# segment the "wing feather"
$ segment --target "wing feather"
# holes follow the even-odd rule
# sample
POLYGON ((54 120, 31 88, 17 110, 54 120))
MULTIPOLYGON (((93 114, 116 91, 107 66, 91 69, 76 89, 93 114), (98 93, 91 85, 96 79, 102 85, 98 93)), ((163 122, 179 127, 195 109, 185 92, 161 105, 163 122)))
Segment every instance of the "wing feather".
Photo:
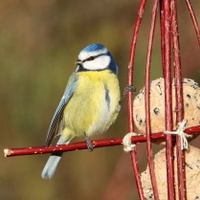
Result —
POLYGON ((46 139, 46 146, 50 146, 51 143, 53 139, 58 133, 59 129, 59 125, 62 119, 63 115, 63 113, 64 109, 71 98, 76 91, 77 84, 78 78, 77 74, 75 73, 73 73, 69 79, 68 83, 65 90, 63 97, 62 97, 60 102, 54 114, 49 127, 46 139))

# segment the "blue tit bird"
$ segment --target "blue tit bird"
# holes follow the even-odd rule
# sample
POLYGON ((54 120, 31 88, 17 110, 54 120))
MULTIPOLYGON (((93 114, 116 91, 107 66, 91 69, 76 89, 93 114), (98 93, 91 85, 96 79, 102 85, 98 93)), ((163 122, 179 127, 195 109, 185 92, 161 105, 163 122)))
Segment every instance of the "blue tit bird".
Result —
MULTIPOLYGON (((115 121, 118 115, 120 108, 120 90, 117 76, 118 72, 118 68, 111 54, 106 47, 100 44, 92 44, 80 51, 77 62, 76 63, 77 67, 74 73, 70 77, 62 98, 54 114, 50 124, 46 140, 46 145, 49 146, 55 136, 60 135, 57 145, 69 144, 72 139, 77 136, 84 136, 89 151, 93 151, 93 147, 89 137, 93 135, 105 132, 115 121)), ((52 178, 63 153, 64 152, 57 152, 51 154, 42 172, 42 178, 47 179, 52 178)))

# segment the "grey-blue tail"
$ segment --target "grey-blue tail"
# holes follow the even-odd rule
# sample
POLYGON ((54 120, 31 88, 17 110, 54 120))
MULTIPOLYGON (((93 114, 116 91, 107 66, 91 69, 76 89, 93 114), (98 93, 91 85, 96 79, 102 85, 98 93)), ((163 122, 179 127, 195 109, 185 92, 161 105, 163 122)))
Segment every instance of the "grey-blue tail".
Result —
MULTIPOLYGON (((43 170, 41 175, 43 179, 51 179, 55 173, 55 172, 60 161, 63 154, 63 152, 54 152, 56 153, 52 153, 47 162, 43 170)), ((57 145, 66 144, 67 144, 71 141, 64 142, 63 137, 62 139, 62 135, 58 140, 57 145)))
POLYGON ((57 153, 52 153, 47 162, 43 170, 41 175, 43 179, 51 179, 55 173, 55 172, 60 161, 62 156, 63 152, 55 152, 57 153))

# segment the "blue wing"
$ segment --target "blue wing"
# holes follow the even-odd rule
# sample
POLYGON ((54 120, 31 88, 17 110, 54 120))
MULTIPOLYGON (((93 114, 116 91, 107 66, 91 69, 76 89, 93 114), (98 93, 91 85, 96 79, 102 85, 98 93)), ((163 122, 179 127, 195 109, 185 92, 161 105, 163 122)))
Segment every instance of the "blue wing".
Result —
POLYGON ((78 77, 76 73, 73 73, 69 79, 68 83, 67 85, 63 96, 54 114, 49 127, 47 136, 46 141, 46 146, 50 146, 51 143, 53 139, 58 133, 60 121, 62 120, 63 112, 65 107, 73 95, 76 90, 77 85, 78 77))

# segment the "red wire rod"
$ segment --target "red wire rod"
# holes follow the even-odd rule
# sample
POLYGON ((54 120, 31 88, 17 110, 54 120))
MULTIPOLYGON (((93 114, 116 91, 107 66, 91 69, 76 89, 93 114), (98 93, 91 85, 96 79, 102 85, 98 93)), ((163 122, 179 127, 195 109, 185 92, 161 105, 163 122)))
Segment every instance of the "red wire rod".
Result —
MULTIPOLYGON (((183 121, 184 117, 184 105, 183 94, 182 77, 181 68, 180 49, 179 34, 178 27, 177 10, 177 6, 175 0, 171 0, 172 20, 171 26, 172 30, 172 43, 173 49, 174 69, 175 84, 176 102, 176 124, 183 121)), ((186 184, 185 163, 185 151, 182 151, 181 146, 181 138, 177 136, 176 135, 176 140, 177 166, 178 185, 179 185, 178 189, 179 199, 184 200, 188 199, 187 198, 186 191, 186 184)))
MULTIPOLYGON (((135 54, 136 50, 136 46, 139 30, 142 19, 142 18, 146 4, 147 0, 142 0, 140 6, 139 5, 139 10, 137 14, 136 21, 133 32, 132 40, 131 45, 129 58, 128 69, 128 85, 132 85, 133 84, 134 68, 135 54)), ((129 93, 128 91, 128 100, 127 105, 128 103, 128 124, 129 132, 134 132, 133 112, 133 98, 131 90, 129 93)))
POLYGON ((199 45, 200 45, 200 30, 197 20, 196 16, 191 4, 190 0, 185 0, 186 2, 186 4, 188 8, 191 18, 193 24, 196 34, 199 45))
MULTIPOLYGON (((135 58, 136 46, 139 30, 143 15, 147 0, 141 0, 141 1, 138 12, 136 18, 136 22, 134 27, 131 45, 129 58, 128 69, 128 85, 132 85, 133 84, 134 68, 134 62, 135 58)), ((134 175, 136 182, 136 184, 138 191, 139 196, 141 200, 145 200, 144 193, 142 186, 141 180, 139 167, 137 155, 137 149, 136 145, 135 145, 130 152, 130 153, 134 175)), ((128 131, 131 132, 129 133, 134 132, 133 112, 133 97, 132 92, 128 92, 127 100, 128 108, 128 131)))
MULTIPOLYGON (((78 142, 76 143, 71 143, 67 145, 53 145, 49 147, 43 146, 32 147, 18 148, 8 148, 4 149, 4 153, 5 157, 10 157, 14 156, 27 155, 45 154, 49 153, 58 152, 73 151, 78 150, 87 149, 87 146, 85 142, 78 142)), ((108 146, 112 146, 121 145, 122 143, 123 137, 120 137, 116 138, 107 139, 99 140, 95 140, 91 141, 94 148, 104 147, 108 146)), ((146 136, 144 135, 139 135, 131 138, 132 143, 138 143, 146 142, 146 136)), ((162 133, 156 133, 152 135, 151 136, 152 140, 156 140, 160 139, 165 138, 165 135, 162 133)), ((199 126, 199 130, 200 132, 200 128, 199 126)))
POLYGON ((152 12, 151 23, 149 37, 147 50, 147 54, 145 72, 145 108, 146 132, 147 141, 146 145, 147 149, 147 159, 149 168, 150 176, 152 187, 154 198, 155 200, 159 200, 158 188, 157 187, 156 180, 154 163, 153 159, 153 155, 151 139, 151 128, 150 109, 150 78, 151 60, 152 56, 153 42, 154 38, 155 28, 157 13, 158 4, 158 0, 154 0, 154 2, 152 12))
MULTIPOLYGON (((163 64, 163 74, 164 78, 165 94, 165 129, 171 131, 173 128, 172 101, 172 95, 171 74, 171 19, 171 10, 170 6, 171 4, 171 0, 161 0, 161 32, 161 45, 163 64)), ((173 157, 174 153, 173 148, 173 137, 175 137, 171 135, 167 135, 166 138, 166 154, 167 182, 168 200, 175 200, 176 198, 174 184, 175 186, 174 173, 174 166, 173 157)))
MULTIPOLYGON (((31 147, 19 148, 8 148, 4 149, 4 153, 5 157, 9 157, 25 155, 31 155, 44 154, 56 152, 60 152, 71 151, 87 149, 87 146, 85 142, 80 142, 76 143, 72 143, 67 145, 57 145, 48 147, 44 146, 31 147)), ((104 147, 109 146, 113 146, 122 145, 122 143, 123 137, 119 137, 117 138, 113 138, 100 140, 96 140, 92 141, 92 145, 96 148, 104 147)), ((132 136, 131 141, 133 144, 146 142, 146 135, 140 135, 136 136, 132 136)), ((158 132, 160 133, 152 133, 151 136, 151 140, 153 141, 157 141, 161 139, 165 139, 166 135, 162 132, 158 132)), ((190 127, 185 130, 185 133, 192 135, 198 133, 200 133, 200 126, 193 126, 195 127, 190 127)))
MULTIPOLYGON (((163 0, 160 0, 160 5, 159 3, 160 9, 160 28, 161 32, 160 30, 161 38, 161 50, 162 54, 161 52, 162 60, 162 66, 165 66, 165 55, 164 40, 164 17, 163 4, 163 0)), ((165 71, 163 69, 163 75, 165 71)))

